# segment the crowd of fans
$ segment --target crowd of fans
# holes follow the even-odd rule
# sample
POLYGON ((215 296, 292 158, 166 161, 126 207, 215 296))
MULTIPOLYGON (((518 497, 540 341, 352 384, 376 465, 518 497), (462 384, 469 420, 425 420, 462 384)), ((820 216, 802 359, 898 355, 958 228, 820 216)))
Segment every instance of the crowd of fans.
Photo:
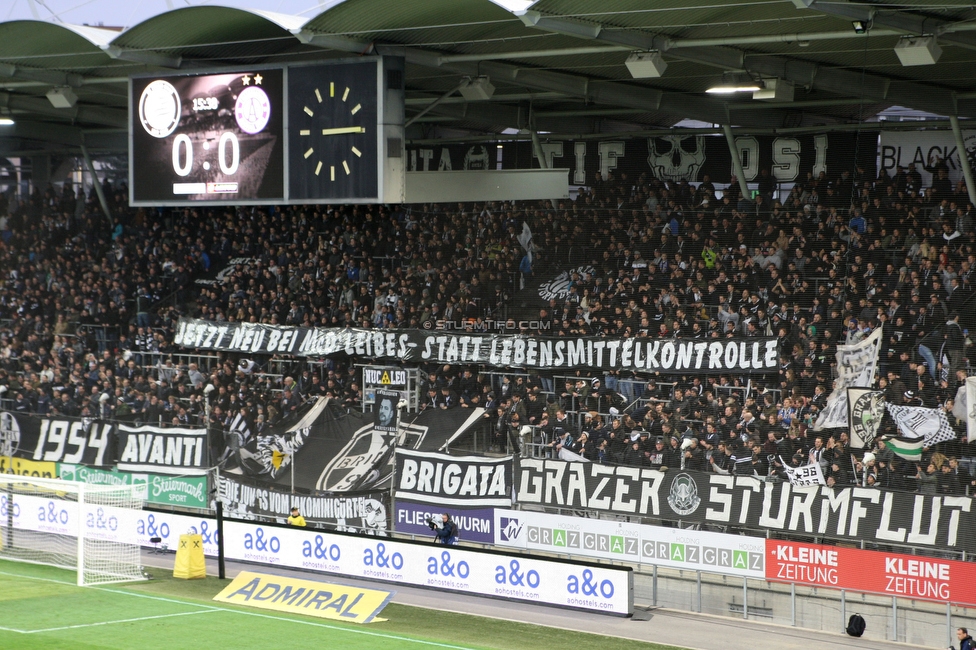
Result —
MULTIPOLYGON (((955 458, 972 455, 961 441, 928 452, 922 473, 878 447, 866 473, 851 458, 843 432, 814 432, 811 425, 831 388, 837 346, 883 328, 880 382, 890 402, 951 409, 970 354, 963 328, 971 320, 976 244, 972 207, 964 186, 948 184, 946 164, 937 161, 929 188, 914 167, 870 179, 859 169, 805 177, 780 201, 765 169, 756 199, 741 197, 736 182, 719 191, 707 176, 698 185, 620 174, 597 179, 573 201, 412 206, 335 206, 263 208, 130 209, 126 189, 106 185, 111 222, 92 194, 49 188, 16 205, 0 205, 0 383, 4 408, 25 413, 49 413, 230 429, 243 418, 256 434, 286 418, 312 396, 327 395, 354 409, 362 407, 362 388, 348 359, 313 365, 234 357, 188 363, 170 343, 176 318, 185 314, 211 320, 313 326, 422 327, 426 323, 464 320, 475 330, 505 309, 538 303, 537 288, 548 276, 575 268, 532 320, 537 334, 659 337, 778 336, 783 344, 780 376, 657 377, 657 382, 618 372, 569 378, 533 373, 502 379, 481 368, 428 368, 421 402, 424 408, 485 407, 496 447, 507 447, 530 440, 604 462, 782 475, 782 465, 817 458, 830 482, 868 481, 887 486, 928 489, 927 470, 950 471, 964 490, 969 480, 955 458), (518 239, 525 222, 533 231, 532 262, 518 239)), ((956 483, 944 478, 938 489, 956 491, 956 483)))

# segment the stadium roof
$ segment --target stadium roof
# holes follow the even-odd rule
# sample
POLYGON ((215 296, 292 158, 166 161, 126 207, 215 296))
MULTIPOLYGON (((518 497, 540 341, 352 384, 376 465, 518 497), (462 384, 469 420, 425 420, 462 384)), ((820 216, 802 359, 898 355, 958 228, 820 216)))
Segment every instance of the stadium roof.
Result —
POLYGON ((218 6, 193 6, 162 13, 124 30, 29 20, 0 21, 0 109, 17 123, 0 131, 0 147, 6 153, 75 147, 83 142, 96 151, 125 151, 127 76, 152 71, 187 71, 379 53, 405 56, 408 120, 468 78, 488 75, 496 90, 491 100, 467 102, 455 92, 424 114, 407 132, 410 139, 492 136, 507 130, 531 129, 562 134, 634 133, 669 128, 686 119, 768 130, 855 124, 895 105, 942 115, 975 116, 976 11, 966 6, 930 1, 905 4, 827 0, 750 0, 745 2, 670 0, 543 0, 508 8, 489 0, 348 0, 323 3, 324 10, 310 17, 218 6), (704 92, 726 74, 738 72, 756 80, 782 79, 795 85, 794 102, 759 101, 746 94, 719 97, 704 92), (893 49, 902 37, 935 36, 942 52, 936 64, 903 67, 893 49), (633 79, 624 63, 631 52, 659 50, 668 67, 661 78, 633 79), (79 99, 72 108, 54 108, 44 95, 54 87, 70 87, 79 99), (855 20, 865 33, 855 33, 855 20))

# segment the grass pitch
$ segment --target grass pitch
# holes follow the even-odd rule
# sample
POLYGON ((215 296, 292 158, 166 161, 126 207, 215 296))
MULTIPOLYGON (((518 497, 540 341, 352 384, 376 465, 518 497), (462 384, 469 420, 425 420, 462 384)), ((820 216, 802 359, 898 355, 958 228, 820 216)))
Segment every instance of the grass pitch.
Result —
POLYGON ((324 647, 348 650, 425 649, 449 648, 453 649, 518 650, 526 648, 571 648, 575 650, 678 650, 667 646, 394 604, 387 605, 381 616, 389 620, 361 626, 297 615, 268 613, 247 608, 215 603, 211 600, 229 581, 210 577, 191 581, 173 579, 160 570, 152 571, 158 578, 145 583, 77 588, 73 572, 37 565, 0 561, 0 648, 7 650, 84 650, 200 647, 209 650, 279 650, 290 647, 324 647))

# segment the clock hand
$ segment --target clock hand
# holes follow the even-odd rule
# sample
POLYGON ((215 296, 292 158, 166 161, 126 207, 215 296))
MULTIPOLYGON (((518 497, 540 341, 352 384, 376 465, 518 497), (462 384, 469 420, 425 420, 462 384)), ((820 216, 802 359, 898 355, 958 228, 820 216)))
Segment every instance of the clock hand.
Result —
POLYGON ((356 133, 365 133, 366 129, 363 127, 356 126, 354 127, 344 127, 338 128, 322 129, 322 135, 334 135, 356 133))

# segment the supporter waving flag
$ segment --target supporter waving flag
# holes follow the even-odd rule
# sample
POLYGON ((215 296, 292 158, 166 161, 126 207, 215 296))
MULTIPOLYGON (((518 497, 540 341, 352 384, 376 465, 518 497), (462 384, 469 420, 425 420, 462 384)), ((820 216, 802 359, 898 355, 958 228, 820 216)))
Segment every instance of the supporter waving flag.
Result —
POLYGON ((900 406, 888 403, 887 408, 903 438, 910 440, 921 440, 926 447, 931 446, 941 442, 953 440, 957 437, 949 422, 943 409, 934 409, 919 407, 900 406))

